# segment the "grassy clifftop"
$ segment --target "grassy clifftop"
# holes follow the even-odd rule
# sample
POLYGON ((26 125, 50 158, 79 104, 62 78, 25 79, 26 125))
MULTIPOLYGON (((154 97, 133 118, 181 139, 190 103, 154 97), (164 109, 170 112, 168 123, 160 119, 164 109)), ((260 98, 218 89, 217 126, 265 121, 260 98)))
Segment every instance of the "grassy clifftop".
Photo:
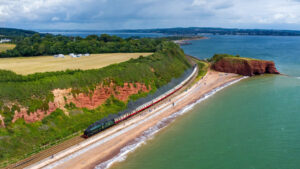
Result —
MULTIPOLYGON (((137 58, 141 56, 148 56, 154 53, 107 53, 103 54, 92 54, 88 56, 85 56, 74 58, 71 56, 67 55, 63 58, 58 58, 51 56, 45 56, 25 57, 3 58, 0 59, 0 69, 10 70, 18 74, 25 75, 29 75, 29 74, 46 72, 63 71, 67 69, 72 69, 70 70, 79 69, 83 70, 94 69, 98 69, 109 65, 123 62, 128 60, 132 58, 137 58)), ((1 49, 1 43, 0 45, 0 51, 1 49)))
POLYGON ((211 58, 209 60, 210 62, 215 63, 223 59, 225 59, 235 61, 250 60, 258 60, 260 59, 248 58, 244 57, 240 57, 240 55, 236 55, 222 54, 216 54, 211 58))
MULTIPOLYGON (((34 152, 40 151, 42 146, 47 147, 53 144, 53 142, 83 130, 94 121, 125 109, 127 101, 123 102, 113 97, 107 99, 104 104, 93 110, 89 110, 85 108, 78 108, 71 104, 65 107, 73 112, 67 115, 59 108, 41 121, 37 121, 33 123, 27 123, 21 118, 14 123, 12 121, 15 112, 22 107, 28 108, 28 114, 37 110, 46 110, 50 108, 46 105, 54 99, 52 91, 55 89, 64 89, 71 88, 74 94, 82 92, 88 94, 95 89, 98 84, 108 85, 112 82, 118 86, 122 86, 126 83, 140 83, 150 87, 152 92, 171 81, 171 79, 181 76, 186 69, 191 66, 186 59, 182 50, 176 44, 169 42, 162 42, 156 47, 157 49, 153 55, 146 57, 141 57, 117 64, 111 65, 101 69, 83 70, 71 70, 55 72, 42 73, 38 73, 25 76, 18 75, 10 71, 0 70, 0 115, 5 118, 5 127, 0 128, 0 162, 3 165, 13 162, 25 157, 34 152)), ((148 93, 138 93, 130 97, 136 99, 144 96, 148 93)))
POLYGON ((210 59, 208 60, 212 62, 212 68, 218 71, 230 73, 234 73, 246 76, 250 76, 262 74, 267 73, 274 74, 278 74, 280 73, 276 70, 275 63, 271 61, 266 61, 257 59, 241 57, 239 55, 235 56, 226 54, 216 54, 210 59))

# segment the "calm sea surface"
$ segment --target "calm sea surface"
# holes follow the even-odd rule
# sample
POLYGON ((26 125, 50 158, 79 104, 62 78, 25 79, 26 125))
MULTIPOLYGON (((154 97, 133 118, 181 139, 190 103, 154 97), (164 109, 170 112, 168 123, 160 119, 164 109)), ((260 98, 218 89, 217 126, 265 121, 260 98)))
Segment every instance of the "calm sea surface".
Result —
POLYGON ((115 35, 123 38, 136 37, 158 37, 167 36, 159 33, 132 33, 122 32, 104 31, 83 31, 75 30, 71 31, 55 30, 37 30, 38 32, 43 33, 48 33, 56 35, 74 36, 79 36, 84 38, 88 36, 89 35, 99 35, 104 34, 115 35))
POLYGON ((193 41, 191 46, 182 46, 185 52, 202 59, 210 57, 215 53, 221 53, 238 54, 242 56, 270 60, 274 60, 280 72, 290 76, 283 76, 265 75, 246 79, 223 90, 197 105, 190 111, 184 115, 179 117, 172 123, 157 134, 143 146, 137 149, 134 153, 130 153, 125 161, 116 164, 111 168, 118 169, 184 169, 188 168, 195 169, 300 169, 300 37, 229 36, 213 36, 206 40, 193 41))

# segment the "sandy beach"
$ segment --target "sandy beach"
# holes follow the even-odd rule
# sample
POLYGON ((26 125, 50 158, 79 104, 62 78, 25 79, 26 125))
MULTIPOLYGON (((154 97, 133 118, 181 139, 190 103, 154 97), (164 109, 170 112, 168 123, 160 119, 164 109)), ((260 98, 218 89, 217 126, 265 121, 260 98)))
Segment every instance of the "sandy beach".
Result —
POLYGON ((103 138, 97 142, 80 149, 76 153, 62 158, 58 158, 53 162, 43 167, 50 168, 92 168, 111 159, 115 156, 119 154, 122 148, 133 143, 135 139, 143 135, 145 131, 154 126, 162 120, 179 111, 185 107, 195 102, 203 97, 208 93, 226 84, 237 80, 242 77, 235 74, 217 72, 215 71, 209 70, 206 76, 188 89, 177 95, 170 100, 167 100, 163 103, 154 107, 153 107, 139 115, 103 132, 103 138), (116 132, 110 132, 114 130, 116 132))

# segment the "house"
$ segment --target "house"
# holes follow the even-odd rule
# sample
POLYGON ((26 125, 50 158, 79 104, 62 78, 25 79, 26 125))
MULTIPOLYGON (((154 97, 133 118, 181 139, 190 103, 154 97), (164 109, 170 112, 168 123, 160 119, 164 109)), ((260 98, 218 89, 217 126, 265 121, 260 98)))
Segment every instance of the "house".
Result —
POLYGON ((0 43, 7 43, 11 42, 11 39, 10 39, 4 38, 6 39, 2 39, 1 38, 0 43))

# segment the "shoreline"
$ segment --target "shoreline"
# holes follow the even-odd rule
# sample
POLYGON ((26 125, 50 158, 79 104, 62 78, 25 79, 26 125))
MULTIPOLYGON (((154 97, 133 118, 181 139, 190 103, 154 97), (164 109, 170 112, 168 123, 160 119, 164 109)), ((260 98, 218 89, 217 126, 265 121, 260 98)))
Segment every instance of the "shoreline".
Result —
POLYGON ((132 123, 128 124, 124 123, 127 127, 119 130, 115 133, 106 137, 101 140, 66 157, 61 158, 45 167, 46 168, 96 168, 105 168, 109 167, 116 162, 124 159, 128 153, 134 150, 146 141, 149 137, 153 135, 173 121, 177 116, 181 114, 180 112, 184 112, 194 105, 220 90, 242 79, 241 76, 234 74, 211 71, 210 69, 205 77, 187 90, 174 97, 171 102, 169 101, 163 104, 159 107, 148 113, 143 113, 134 118, 132 123), (172 106, 172 102, 175 102, 175 107, 172 106), (129 145, 132 149, 127 149, 129 145), (154 131, 151 133, 151 128, 154 131), (138 140, 139 138, 143 139, 138 140))
MULTIPOLYGON (((196 105, 207 99, 223 89, 244 79, 246 78, 239 78, 239 79, 229 82, 213 90, 205 95, 201 98, 194 102, 188 105, 187 105, 177 112, 170 115, 170 116, 166 117, 160 121, 154 126, 145 131, 144 132, 144 133, 137 138, 136 138, 134 142, 128 144, 120 150, 118 154, 107 160, 97 165, 96 165, 95 169, 107 169, 111 167, 113 165, 119 162, 125 161, 126 160, 129 153, 133 153, 134 151, 140 147, 145 144, 147 144, 147 141, 151 139, 155 136, 155 134, 159 132, 165 128, 177 119, 177 117, 181 116, 193 109, 196 105)), ((89 168, 93 168, 93 167, 89 167, 89 168)))
POLYGON ((201 37, 194 37, 178 40, 174 40, 173 42, 177 44, 182 46, 183 45, 189 45, 192 43, 190 41, 198 40, 202 40, 209 39, 209 37, 203 37, 205 36, 201 37))

